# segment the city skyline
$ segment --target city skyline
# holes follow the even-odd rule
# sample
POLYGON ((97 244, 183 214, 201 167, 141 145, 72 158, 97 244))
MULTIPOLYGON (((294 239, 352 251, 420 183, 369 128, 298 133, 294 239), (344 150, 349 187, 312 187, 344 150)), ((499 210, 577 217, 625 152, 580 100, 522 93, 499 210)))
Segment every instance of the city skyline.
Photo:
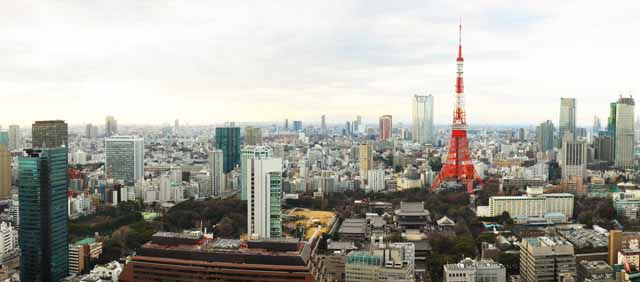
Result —
POLYGON ((329 124, 362 115, 369 124, 382 114, 391 114, 396 121, 409 123, 412 95, 434 95, 435 124, 449 124, 454 94, 454 68, 457 22, 463 16, 467 71, 468 113, 471 125, 498 124, 507 119, 514 124, 537 124, 548 119, 557 121, 559 97, 575 97, 577 101, 577 126, 589 125, 595 115, 606 119, 608 103, 617 99, 621 90, 626 96, 637 88, 632 69, 639 59, 628 56, 637 45, 633 37, 622 38, 634 30, 633 3, 601 9, 597 3, 569 2, 542 2, 519 4, 492 2, 475 5, 450 2, 410 1, 392 8, 376 3, 336 1, 319 4, 284 2, 280 5, 229 3, 220 5, 142 2, 131 4, 104 3, 98 9, 91 3, 9 3, 0 14, 7 23, 1 32, 7 47, 0 50, 0 57, 8 58, 0 70, 7 75, 0 82, 2 103, 10 105, 2 116, 3 123, 29 124, 33 120, 65 119, 71 124, 103 124, 105 115, 113 115, 124 124, 155 124, 169 122, 176 118, 190 124, 209 124, 216 121, 317 120, 325 113, 329 124), (30 111, 21 110, 26 103, 32 106, 30 111), (494 105, 501 105, 500 111, 489 110, 494 105), (98 101, 105 111, 95 111, 98 101), (578 6, 582 13, 569 13, 578 6), (158 116, 167 116, 166 121, 158 121, 158 116), (581 67, 586 63, 598 68, 581 67), (28 21, 31 15, 40 21, 28 21))

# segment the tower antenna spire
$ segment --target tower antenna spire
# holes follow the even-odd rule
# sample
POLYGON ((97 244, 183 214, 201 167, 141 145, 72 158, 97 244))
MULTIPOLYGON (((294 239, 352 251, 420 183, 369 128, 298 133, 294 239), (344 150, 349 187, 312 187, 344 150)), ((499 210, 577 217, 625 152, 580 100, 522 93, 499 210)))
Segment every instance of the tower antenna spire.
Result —
POLYGON ((461 36, 462 30, 462 18, 460 15, 459 26, 459 46, 461 46, 462 34, 461 36))

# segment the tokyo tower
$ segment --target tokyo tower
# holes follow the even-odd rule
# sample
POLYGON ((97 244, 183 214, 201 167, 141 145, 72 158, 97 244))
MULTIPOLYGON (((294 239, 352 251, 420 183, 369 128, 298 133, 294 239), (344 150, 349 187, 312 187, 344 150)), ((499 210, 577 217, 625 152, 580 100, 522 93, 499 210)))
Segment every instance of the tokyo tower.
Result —
POLYGON ((452 130, 447 159, 439 174, 432 185, 432 190, 438 188, 443 181, 457 180, 463 183, 467 188, 467 192, 473 196, 473 183, 474 179, 480 181, 482 180, 475 170, 469 151, 467 135, 467 126, 465 114, 463 78, 463 63, 461 39, 462 26, 460 23, 459 30, 459 41, 457 63, 457 73, 455 97, 456 102, 453 114, 452 130))

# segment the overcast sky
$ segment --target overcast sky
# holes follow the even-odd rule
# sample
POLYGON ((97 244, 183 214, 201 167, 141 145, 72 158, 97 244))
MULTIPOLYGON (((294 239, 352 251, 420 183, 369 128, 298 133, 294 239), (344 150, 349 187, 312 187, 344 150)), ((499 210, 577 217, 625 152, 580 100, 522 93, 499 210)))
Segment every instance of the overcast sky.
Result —
POLYGON ((65 119, 72 124, 103 123, 106 115, 113 115, 122 123, 169 123, 178 117, 182 123, 205 124, 228 121, 279 121, 285 118, 316 122, 323 113, 330 123, 343 122, 359 114, 374 123, 379 115, 392 114, 395 121, 410 121, 411 95, 428 93, 434 95, 436 124, 450 123, 452 114, 459 16, 463 17, 463 41, 468 118, 470 124, 534 124, 550 118, 557 125, 560 97, 577 97, 577 118, 580 125, 591 125, 595 114, 606 119, 608 104, 621 93, 637 93, 639 81, 640 1, 586 1, 346 1, 150 1, 138 0, 28 1, 0 0, 0 126, 12 123, 28 124, 37 119, 65 119))

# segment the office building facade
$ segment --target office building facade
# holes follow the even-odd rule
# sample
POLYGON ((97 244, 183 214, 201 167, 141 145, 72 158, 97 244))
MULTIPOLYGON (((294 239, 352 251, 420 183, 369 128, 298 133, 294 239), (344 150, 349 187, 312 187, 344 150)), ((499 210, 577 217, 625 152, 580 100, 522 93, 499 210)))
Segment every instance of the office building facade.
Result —
POLYGON ((576 271, 575 251, 574 247, 571 243, 560 237, 532 237, 522 239, 520 247, 520 271, 521 279, 526 282, 542 282, 546 281, 553 282, 561 282, 563 277, 567 274, 575 275, 576 271))
POLYGON ((37 148, 54 148, 63 146, 66 147, 68 146, 68 127, 67 123, 61 120, 52 120, 48 121, 36 121, 32 126, 32 147, 37 148))
POLYGON ((635 103, 632 97, 626 98, 620 97, 616 104, 615 148, 615 161, 614 163, 617 168, 629 169, 634 167, 634 124, 635 126, 634 118, 634 111, 635 103))
POLYGON ((262 129, 260 128, 248 126, 244 128, 244 133, 245 145, 258 145, 262 144, 262 129))
POLYGON ((282 158, 259 157, 248 159, 247 166, 242 169, 246 171, 243 183, 247 183, 247 233, 253 238, 276 238, 281 236, 281 228, 282 223, 281 214, 282 184, 282 158))
POLYGON ((547 120, 539 125, 536 130, 536 137, 537 141, 540 151, 545 152, 553 150, 554 146, 554 133, 555 129, 552 120, 547 120))
POLYGON ((469 258, 466 258, 458 263, 452 264, 446 264, 442 267, 444 268, 443 275, 445 282, 506 282, 506 269, 502 264, 489 260, 483 260, 477 261, 469 258))
POLYGON ((359 156, 360 174, 361 178, 366 179, 367 175, 367 173, 371 168, 372 170, 373 162, 372 149, 372 145, 367 143, 364 143, 359 145, 359 156))
POLYGON ((225 186, 226 182, 224 171, 223 151, 218 149, 214 149, 209 152, 209 157, 208 155, 210 178, 212 191, 206 193, 212 196, 217 197, 222 195, 225 190, 225 186))
POLYGON ((135 183, 139 180, 144 178, 144 139, 131 136, 115 136, 110 138, 105 138, 105 173, 108 178, 112 178, 116 180, 122 180, 126 183, 135 183))
POLYGON ((570 137, 571 133, 566 133, 564 139, 562 142, 562 146, 560 166, 561 166, 562 178, 566 179, 570 178, 574 176, 583 177, 586 171, 587 157, 587 150, 588 146, 585 140, 576 140, 572 137, 570 137))
POLYGON ((565 138, 565 134, 569 133, 573 135, 571 138, 575 138, 576 130, 576 102, 575 98, 561 98, 560 108, 559 127, 559 139, 562 140, 565 138))
POLYGON ((0 199, 7 199, 11 198, 12 174, 12 169, 11 165, 12 159, 11 154, 7 145, 5 144, 0 144, 0 199))
POLYGON ((105 119, 105 135, 106 137, 110 137, 118 134, 118 124, 116 119, 112 116, 107 116, 105 119))
POLYGON ((240 184, 241 190, 240 192, 241 200, 247 200, 247 196, 248 186, 250 183, 250 175, 246 175, 252 171, 245 168, 250 168, 251 163, 251 159, 256 158, 268 158, 273 156, 273 151, 271 147, 267 146, 245 146, 242 150, 241 155, 241 159, 240 163, 241 173, 240 184))
POLYGON ((19 222, 19 242, 21 251, 20 262, 20 281, 58 281, 68 275, 67 183, 67 148, 47 148, 45 149, 31 149, 25 150, 23 156, 19 157, 19 222))
POLYGON ((19 125, 10 125, 8 130, 9 136, 9 142, 8 146, 10 151, 22 149, 22 133, 20 129, 19 125))
POLYGON ((412 127, 413 141, 419 143, 433 143, 435 140, 435 131, 433 117, 434 103, 432 95, 421 96, 419 95, 414 95, 412 102, 412 127))
POLYGON ((384 115, 379 118, 379 139, 383 141, 385 141, 391 138, 393 125, 392 119, 392 115, 384 115))
POLYGON ((240 127, 219 127, 215 129, 215 134, 216 148, 223 151, 224 172, 227 173, 233 170, 236 166, 240 164, 240 127))

